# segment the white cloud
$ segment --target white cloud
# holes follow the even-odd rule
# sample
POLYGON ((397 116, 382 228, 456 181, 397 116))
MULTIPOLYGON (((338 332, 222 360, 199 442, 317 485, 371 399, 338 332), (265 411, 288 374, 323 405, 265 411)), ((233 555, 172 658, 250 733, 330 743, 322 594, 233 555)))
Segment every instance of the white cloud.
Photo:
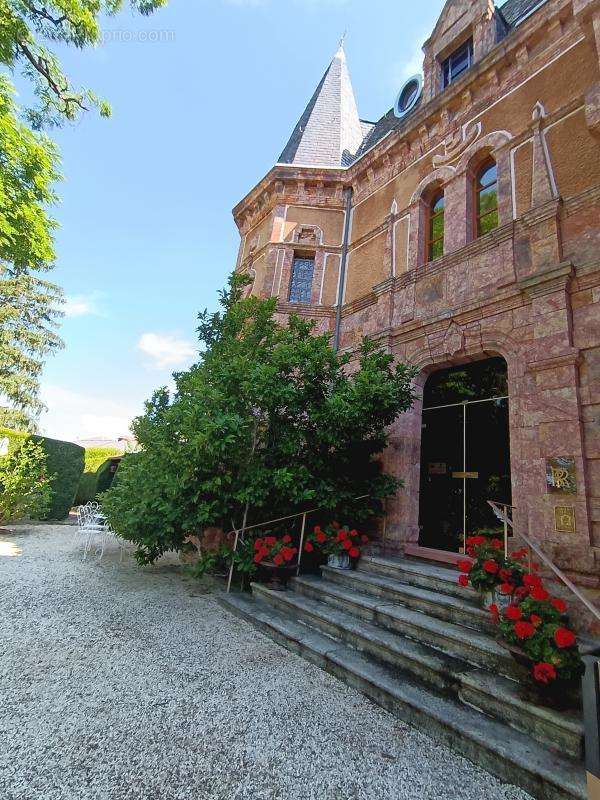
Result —
POLYGON ((62 309, 66 317, 71 318, 90 315, 100 315, 99 304, 98 306, 99 295, 95 293, 90 295, 71 295, 66 297, 62 309))
POLYGON ((196 348, 191 341, 179 337, 178 333, 161 333, 149 332, 142 335, 137 346, 140 351, 150 358, 150 365, 156 369, 180 367, 190 362, 196 354, 196 348))
POLYGON ((81 393, 53 384, 43 384, 40 397, 49 410, 41 415, 40 426, 43 433, 51 437, 71 441, 89 438, 105 438, 114 439, 128 434, 132 418, 143 411, 141 407, 129 406, 121 400, 116 401, 112 399, 81 393))

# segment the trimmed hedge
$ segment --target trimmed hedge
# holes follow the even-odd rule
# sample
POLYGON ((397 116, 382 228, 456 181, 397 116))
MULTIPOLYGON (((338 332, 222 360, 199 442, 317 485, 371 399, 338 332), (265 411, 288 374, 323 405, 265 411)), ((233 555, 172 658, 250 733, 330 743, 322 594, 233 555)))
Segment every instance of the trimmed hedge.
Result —
POLYGON ((51 485, 52 493, 52 501, 50 509, 45 519, 52 520, 64 519, 68 514, 75 501, 75 497, 84 467, 84 448, 73 443, 6 429, 0 427, 0 439, 9 438, 9 452, 15 451, 26 439, 31 438, 35 441, 40 443, 46 453, 48 472, 56 476, 51 485))
POLYGON ((110 458, 102 464, 98 470, 97 474, 96 493, 99 494, 108 490, 111 486, 115 477, 121 458, 110 458))
POLYGON ((121 455, 121 451, 117 448, 105 447, 85 448, 85 469, 78 486, 75 502, 76 505, 81 505, 93 500, 98 492, 97 484, 98 476, 98 471, 104 462, 109 458, 121 455))

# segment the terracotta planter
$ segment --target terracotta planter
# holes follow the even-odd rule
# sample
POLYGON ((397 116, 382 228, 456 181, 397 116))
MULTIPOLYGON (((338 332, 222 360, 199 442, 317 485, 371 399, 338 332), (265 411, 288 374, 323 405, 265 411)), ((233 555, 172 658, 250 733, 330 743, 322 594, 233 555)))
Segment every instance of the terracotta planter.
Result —
POLYGON ((579 702, 580 682, 579 678, 568 680, 555 680, 547 684, 540 683, 533 678, 532 669, 535 663, 522 648, 508 643, 498 638, 498 644, 510 653, 516 663, 523 669, 525 682, 524 691, 524 698, 534 703, 545 705, 560 710, 564 710, 578 706, 579 702))

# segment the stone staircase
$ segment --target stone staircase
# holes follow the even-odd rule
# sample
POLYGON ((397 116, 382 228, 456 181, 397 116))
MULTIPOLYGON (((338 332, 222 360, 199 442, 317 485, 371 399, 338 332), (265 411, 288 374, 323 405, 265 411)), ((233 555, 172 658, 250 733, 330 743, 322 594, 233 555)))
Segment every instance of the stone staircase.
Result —
POLYGON ((456 570, 417 560, 364 556, 356 572, 323 567, 322 578, 307 576, 292 579, 287 592, 276 592, 254 583, 252 594, 221 595, 221 602, 227 609, 256 626, 288 649, 299 654, 364 693, 375 702, 507 782, 521 786, 533 796, 545 800, 583 800, 587 797, 583 761, 583 725, 578 713, 558 712, 525 700, 513 659, 495 640, 488 613, 481 608, 476 593, 458 586, 456 570))

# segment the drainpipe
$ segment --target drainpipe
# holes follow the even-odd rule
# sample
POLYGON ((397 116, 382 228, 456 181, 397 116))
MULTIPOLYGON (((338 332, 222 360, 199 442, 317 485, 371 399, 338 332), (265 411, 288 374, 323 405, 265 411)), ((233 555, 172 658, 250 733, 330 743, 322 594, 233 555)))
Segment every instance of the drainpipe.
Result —
POLYGON ((352 205, 353 191, 352 187, 347 187, 345 191, 346 200, 345 215, 345 219, 340 266, 340 275, 338 291, 336 317, 333 344, 333 348, 336 352, 339 349, 343 299, 346 273, 348 250, 352 205))

